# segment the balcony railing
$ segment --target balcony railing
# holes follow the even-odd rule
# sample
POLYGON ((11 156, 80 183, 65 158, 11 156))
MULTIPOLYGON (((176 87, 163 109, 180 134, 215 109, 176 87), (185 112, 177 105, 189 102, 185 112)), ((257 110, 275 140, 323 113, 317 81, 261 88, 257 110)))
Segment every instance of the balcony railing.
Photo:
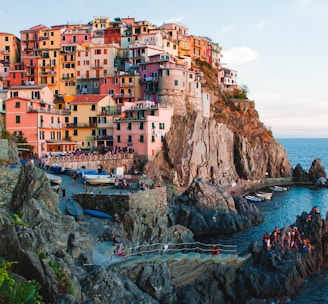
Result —
POLYGON ((96 128, 97 126, 97 124, 95 123, 67 123, 66 126, 68 128, 96 128))
POLYGON ((60 110, 48 108, 44 108, 28 107, 27 110, 28 113, 48 113, 55 114, 66 115, 70 115, 71 113, 71 111, 67 110, 60 110))

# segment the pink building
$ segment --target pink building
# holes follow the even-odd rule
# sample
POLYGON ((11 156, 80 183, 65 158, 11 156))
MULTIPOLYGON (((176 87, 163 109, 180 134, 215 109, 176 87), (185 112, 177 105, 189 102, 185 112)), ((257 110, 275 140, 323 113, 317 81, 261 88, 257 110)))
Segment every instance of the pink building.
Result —
POLYGON ((33 147, 33 152, 40 156, 44 155, 50 152, 54 153, 60 153, 67 150, 74 150, 77 145, 73 142, 64 139, 64 127, 65 117, 69 117, 70 111, 55 110, 53 100, 53 94, 49 88, 45 86, 30 86, 21 86, 13 87, 8 90, 8 97, 5 102, 6 104, 6 130, 13 134, 21 135, 27 139, 28 145, 33 147))
POLYGON ((114 151, 127 151, 134 152, 136 157, 141 159, 152 160, 158 152, 162 151, 165 134, 169 131, 171 124, 171 118, 173 114, 173 108, 165 106, 148 101, 140 101, 132 103, 126 103, 123 108, 123 117, 117 117, 114 121, 113 135, 115 148, 114 151))

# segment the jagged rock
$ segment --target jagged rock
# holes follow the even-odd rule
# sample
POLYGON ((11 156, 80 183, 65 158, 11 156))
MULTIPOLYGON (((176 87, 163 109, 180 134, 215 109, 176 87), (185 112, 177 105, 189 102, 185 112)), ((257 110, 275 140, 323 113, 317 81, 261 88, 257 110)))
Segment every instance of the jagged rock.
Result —
POLYGON ((315 183, 320 178, 326 178, 326 175, 323 163, 322 162, 319 158, 316 158, 312 163, 310 168, 309 170, 310 180, 315 183))
POLYGON ((310 181, 310 177, 308 173, 308 172, 305 171, 300 164, 297 164, 293 171, 293 180, 296 182, 308 182, 310 181))
POLYGON ((189 228, 195 235, 215 233, 232 233, 246 228, 264 221, 263 215, 254 204, 249 203, 245 199, 237 197, 233 198, 229 195, 210 184, 205 182, 201 179, 195 180, 190 186, 172 208, 169 216, 172 224, 179 224, 189 228))

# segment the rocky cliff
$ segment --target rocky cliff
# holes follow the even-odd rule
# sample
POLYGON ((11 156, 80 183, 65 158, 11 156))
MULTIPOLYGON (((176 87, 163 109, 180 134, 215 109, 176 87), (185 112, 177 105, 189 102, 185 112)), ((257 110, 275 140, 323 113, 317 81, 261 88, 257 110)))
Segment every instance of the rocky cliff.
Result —
POLYGON ((245 178, 255 179, 269 177, 286 177, 292 175, 292 169, 285 150, 273 137, 271 132, 261 123, 253 101, 246 99, 235 99, 220 92, 212 82, 215 76, 206 70, 204 76, 203 86, 208 94, 209 98, 209 112, 205 111, 201 100, 178 94, 173 97, 161 95, 161 102, 175 107, 170 131, 165 136, 165 149, 147 167, 147 174, 152 177, 169 181, 178 184, 188 186, 196 176, 217 185, 227 184, 238 179, 245 178))

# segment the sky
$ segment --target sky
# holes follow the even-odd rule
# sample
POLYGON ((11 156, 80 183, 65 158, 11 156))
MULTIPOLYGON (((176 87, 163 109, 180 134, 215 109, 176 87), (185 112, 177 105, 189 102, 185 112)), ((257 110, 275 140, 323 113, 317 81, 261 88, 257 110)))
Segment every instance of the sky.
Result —
POLYGON ((20 38, 20 31, 41 24, 49 27, 69 23, 87 23, 97 16, 105 16, 111 19, 129 17, 133 17, 138 21, 146 20, 158 26, 170 22, 177 22, 189 28, 189 34, 209 37, 222 47, 224 67, 238 71, 238 84, 247 86, 249 99, 254 100, 261 122, 272 131, 274 138, 328 138, 328 83, 328 0, 277 0, 273 1, 255 0, 204 0, 200 1, 190 0, 141 0, 135 1, 93 0, 59 0, 55 1, 43 0, 1 0, 0 13, 0 31, 14 34, 20 38))

